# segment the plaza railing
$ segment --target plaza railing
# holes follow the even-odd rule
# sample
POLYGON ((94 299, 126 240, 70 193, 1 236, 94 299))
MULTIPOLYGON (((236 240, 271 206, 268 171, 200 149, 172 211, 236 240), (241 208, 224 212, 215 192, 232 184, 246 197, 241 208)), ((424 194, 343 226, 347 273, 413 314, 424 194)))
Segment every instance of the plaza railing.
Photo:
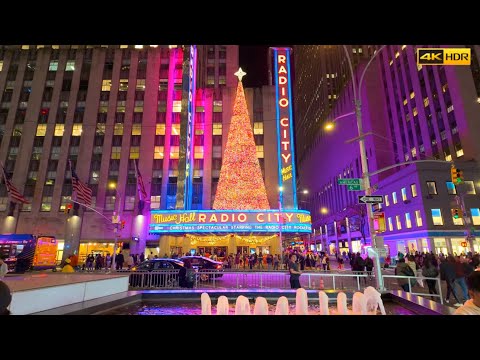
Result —
POLYGON ((439 298, 440 303, 443 304, 443 300, 442 291, 441 281, 440 277, 433 278, 429 277, 415 276, 385 275, 381 275, 383 276, 384 284, 386 290, 403 290, 403 288, 399 285, 398 280, 401 279, 406 279, 407 281, 409 293, 413 295, 417 295, 425 297, 429 296, 435 298, 439 298), (435 287, 437 291, 437 294, 430 294, 428 286, 426 280, 435 281, 435 287))

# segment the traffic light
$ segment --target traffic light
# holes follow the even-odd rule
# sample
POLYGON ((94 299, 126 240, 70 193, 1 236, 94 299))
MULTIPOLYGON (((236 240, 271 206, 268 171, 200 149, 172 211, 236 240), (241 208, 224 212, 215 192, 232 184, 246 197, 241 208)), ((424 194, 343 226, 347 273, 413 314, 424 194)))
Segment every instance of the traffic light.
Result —
POLYGON ((464 180, 464 178, 463 171, 452 166, 451 171, 451 179, 454 184, 461 184, 464 180))
POLYGON ((64 208, 64 212, 65 214, 69 214, 70 210, 72 209, 72 205, 73 204, 70 203, 66 204, 64 208))
POLYGON ((122 220, 120 224, 120 229, 124 229, 125 227, 125 222, 126 224, 125 220, 122 220))
POLYGON ((454 219, 456 219, 463 218, 463 214, 461 210, 462 209, 454 208, 456 209, 452 209, 452 215, 454 219))

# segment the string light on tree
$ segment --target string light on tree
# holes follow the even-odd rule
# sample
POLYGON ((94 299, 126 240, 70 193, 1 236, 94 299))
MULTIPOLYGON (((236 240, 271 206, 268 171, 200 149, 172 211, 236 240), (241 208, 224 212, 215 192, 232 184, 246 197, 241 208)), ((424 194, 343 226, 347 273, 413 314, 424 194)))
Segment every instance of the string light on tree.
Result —
POLYGON ((260 166, 257 156, 257 152, 245 97, 243 86, 241 80, 246 73, 240 68, 235 74, 239 79, 232 117, 222 163, 217 191, 213 205, 213 209, 225 210, 228 209, 270 209, 260 166))

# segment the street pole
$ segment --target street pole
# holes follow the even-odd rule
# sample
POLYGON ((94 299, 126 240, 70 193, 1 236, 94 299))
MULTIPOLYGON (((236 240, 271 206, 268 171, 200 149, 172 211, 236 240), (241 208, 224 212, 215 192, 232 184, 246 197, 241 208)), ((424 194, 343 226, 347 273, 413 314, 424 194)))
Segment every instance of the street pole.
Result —
POLYGON ((282 233, 282 211, 281 196, 281 192, 279 195, 279 200, 278 202, 280 215, 279 220, 279 241, 280 255, 282 258, 283 254, 283 250, 282 233))
POLYGON ((116 270, 115 263, 116 254, 117 248, 117 239, 119 235, 120 219, 120 205, 121 207, 120 195, 121 194, 117 193, 117 215, 119 219, 118 218, 119 221, 115 224, 113 225, 115 226, 114 231, 114 246, 112 259, 111 270, 112 272, 116 270))
MULTIPOLYGON (((347 58, 351 74, 353 88, 355 109, 359 140, 363 183, 365 191, 365 195, 371 195, 370 176, 369 177, 367 158, 365 143, 365 138, 363 132, 363 128, 361 106, 361 88, 362 82, 367 70, 375 57, 385 46, 380 47, 376 53, 374 54, 365 67, 360 77, 358 88, 357 86, 355 74, 353 70, 353 66, 347 46, 343 45, 344 50, 347 58)), ((369 231, 372 248, 377 248, 377 245, 383 246, 383 244, 378 244, 376 243, 374 226, 373 212, 370 204, 365 204, 367 212, 369 231)), ((375 271, 376 286, 379 291, 384 291, 384 284, 380 266, 379 256, 378 251, 375 251, 376 257, 375 255, 376 262, 374 267, 375 271)))

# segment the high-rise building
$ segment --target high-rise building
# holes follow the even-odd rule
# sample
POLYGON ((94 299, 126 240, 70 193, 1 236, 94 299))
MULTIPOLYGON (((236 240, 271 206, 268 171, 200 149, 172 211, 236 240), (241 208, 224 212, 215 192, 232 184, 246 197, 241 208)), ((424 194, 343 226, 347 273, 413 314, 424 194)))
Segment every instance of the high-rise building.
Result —
MULTIPOLYGON (((479 251, 480 241, 470 236, 478 232, 480 200, 480 171, 478 163, 480 147, 475 135, 480 133, 478 118, 479 96, 479 79, 478 46, 472 46, 472 66, 417 66, 416 50, 422 46, 399 45, 386 47, 379 52, 366 73, 360 97, 369 173, 394 165, 416 160, 443 160, 444 162, 422 162, 394 167, 371 177, 372 193, 384 196, 384 204, 378 206, 376 226, 392 256, 401 251, 465 252, 471 250, 479 251), (465 181, 460 185, 453 184, 450 175, 450 161, 463 170, 465 181), (465 218, 453 217, 454 210, 463 208, 465 218), (383 217, 386 227, 383 232, 383 217)), ((358 197, 364 191, 350 191, 337 181, 342 178, 361 178, 362 174, 352 85, 350 80, 337 96, 337 100, 329 112, 325 105, 316 105, 311 96, 312 105, 325 110, 326 115, 317 117, 296 105, 297 120, 303 116, 304 123, 317 124, 312 141, 297 126, 298 142, 310 147, 299 163, 299 183, 309 189, 311 195, 307 200, 315 230, 315 236, 332 250, 361 252, 365 237, 369 244, 365 205, 358 204, 358 197), (326 120, 338 118, 333 131, 327 131, 324 127, 326 120)), ((297 85, 295 94, 298 99, 309 95, 317 82, 313 81, 309 84, 297 85)), ((301 56, 302 52, 296 49, 296 64, 309 63, 326 63, 330 60, 301 56)), ((368 58, 361 61, 354 73, 358 80, 368 58)))
MULTIPOLYGON (((61 245, 65 239, 65 253, 73 251, 74 247, 68 248, 71 239, 80 242, 79 252, 81 256, 92 251, 113 251, 113 233, 110 219, 114 211, 119 211, 126 226, 119 240, 134 253, 143 252, 146 246, 156 253, 160 236, 148 233, 148 227, 136 220, 139 213, 135 161, 141 174, 147 195, 146 209, 179 209, 180 180, 185 165, 181 160, 186 144, 180 129, 186 98, 182 83, 189 73, 184 60, 188 46, 92 46, 0 46, 0 160, 4 163, 7 176, 12 176, 12 182, 30 202, 11 209, 5 185, 0 185, 0 233, 17 233, 46 234, 56 236, 61 245), (98 211, 80 209, 80 217, 71 216, 77 209, 65 209, 72 194, 69 159, 80 180, 92 188, 93 208, 98 211)), ((238 46, 198 45, 197 66, 197 87, 195 103, 194 160, 191 209, 211 209, 218 181, 238 80, 233 74, 238 68, 238 46)), ((246 88, 245 94, 252 124, 258 157, 266 185, 268 200, 273 208, 277 202, 277 162, 263 160, 268 157, 276 159, 275 89, 270 85, 260 88, 246 88)))

